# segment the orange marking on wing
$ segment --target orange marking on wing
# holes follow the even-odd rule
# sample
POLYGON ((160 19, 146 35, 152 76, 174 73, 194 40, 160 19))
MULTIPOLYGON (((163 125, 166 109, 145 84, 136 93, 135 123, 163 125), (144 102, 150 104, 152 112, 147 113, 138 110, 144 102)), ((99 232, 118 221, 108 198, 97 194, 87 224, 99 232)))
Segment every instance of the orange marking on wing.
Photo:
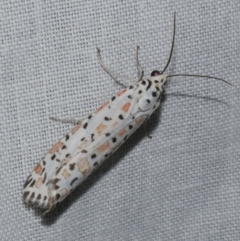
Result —
POLYGON ((105 130, 107 126, 102 123, 96 128, 96 130, 99 136, 100 134, 101 136, 101 133, 105 130))
POLYGON ((81 123, 79 124, 71 130, 72 135, 73 134, 77 131, 82 127, 82 124, 81 123))
POLYGON ((64 197, 65 199, 68 194, 69 193, 67 189, 65 188, 64 188, 60 191, 61 193, 61 201, 62 199, 63 201, 64 197))
POLYGON ((129 108, 131 105, 130 101, 129 103, 128 101, 127 103, 123 105, 121 109, 125 112, 128 112, 129 108))
POLYGON ((70 172, 69 174, 65 168, 64 171, 60 174, 66 179, 70 177, 70 172))
POLYGON ((70 154, 67 158, 65 158, 61 161, 61 165, 64 165, 70 161, 72 157, 71 156, 70 154))
POLYGON ((112 127, 115 127, 118 123, 119 122, 114 122, 116 123, 113 123, 112 127))
POLYGON ((117 93, 117 96, 120 96, 127 91, 127 89, 123 89, 117 93))
POLYGON ((98 147, 97 150, 97 151, 101 153, 108 149, 110 146, 109 142, 105 142, 105 143, 98 147))
POLYGON ((84 139, 80 145, 79 145, 78 149, 82 150, 83 149, 84 149, 88 146, 89 142, 86 138, 85 141, 84 139))
POLYGON ((60 149, 63 145, 63 143, 61 142, 59 142, 55 144, 49 151, 49 153, 53 154, 54 153, 60 149))
POLYGON ((118 134, 120 138, 121 137, 125 134, 126 134, 126 130, 125 129, 123 129, 120 131, 119 132, 118 134))
POLYGON ((145 118, 141 116, 142 117, 137 117, 139 118, 135 119, 135 123, 138 124, 139 124, 144 121, 145 118))
POLYGON ((34 170, 36 174, 40 174, 42 171, 42 167, 39 163, 35 168, 34 170))
POLYGON ((36 189, 37 188, 40 188, 41 184, 42 186, 43 179, 42 178, 38 178, 38 179, 35 184, 36 189))
POLYGON ((97 113, 103 109, 103 108, 109 104, 109 101, 107 101, 107 102, 100 106, 95 112, 96 113, 97 113))
POLYGON ((54 205, 56 198, 56 193, 52 195, 51 195, 49 199, 49 206, 52 207, 50 206, 54 205))
POLYGON ((78 164, 79 171, 84 175, 86 175, 90 170, 90 164, 87 158, 83 158, 85 159, 81 159, 78 164))

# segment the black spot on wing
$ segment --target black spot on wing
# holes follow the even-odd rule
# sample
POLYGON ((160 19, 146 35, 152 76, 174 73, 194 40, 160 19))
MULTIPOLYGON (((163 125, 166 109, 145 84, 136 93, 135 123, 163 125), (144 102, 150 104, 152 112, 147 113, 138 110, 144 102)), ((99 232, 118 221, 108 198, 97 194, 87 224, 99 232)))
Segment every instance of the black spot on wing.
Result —
POLYGON ((54 153, 51 158, 51 160, 54 160, 56 156, 54 153))
POLYGON ((58 175, 58 174, 61 170, 63 166, 62 166, 59 168, 58 169, 56 172, 56 175, 58 175))
POLYGON ((74 182, 78 180, 77 176, 76 178, 75 178, 71 181, 70 186, 72 186, 74 182))
POLYGON ((30 187, 33 187, 36 181, 34 179, 30 185, 30 187))
POLYGON ((69 166, 70 170, 74 170, 75 164, 77 163, 71 163, 73 164, 69 164, 69 166))
MULTIPOLYGON (((56 183, 61 179, 57 178, 56 178, 49 180, 46 185, 52 184, 50 185, 56 185, 56 183)), ((62 168, 61 166, 60 168, 62 168)))
POLYGON ((104 120, 109 121, 113 119, 111 118, 110 118, 106 116, 105 115, 104 120))
POLYGON ((25 200, 26 198, 29 194, 31 192, 27 191, 25 192, 24 192, 23 197, 25 200))
POLYGON ((33 176, 30 174, 27 179, 26 181, 27 181, 33 176))
POLYGON ((30 197, 30 199, 33 199, 35 197, 35 193, 33 192, 30 197))
POLYGON ((118 117, 119 117, 119 119, 123 120, 124 119, 123 115, 120 114, 118 117))
POLYGON ((69 137, 68 133, 65 138, 65 141, 68 141, 69 137))
POLYGON ((83 126, 84 129, 86 129, 88 125, 88 123, 85 123, 83 126))
POLYGON ((24 185, 24 190, 28 185, 33 179, 34 178, 30 178, 30 179, 26 181, 24 185))
POLYGON ((92 159, 96 158, 96 154, 92 154, 91 157, 92 159))
POLYGON ((47 173, 45 173, 44 175, 43 184, 45 182, 47 177, 47 173))

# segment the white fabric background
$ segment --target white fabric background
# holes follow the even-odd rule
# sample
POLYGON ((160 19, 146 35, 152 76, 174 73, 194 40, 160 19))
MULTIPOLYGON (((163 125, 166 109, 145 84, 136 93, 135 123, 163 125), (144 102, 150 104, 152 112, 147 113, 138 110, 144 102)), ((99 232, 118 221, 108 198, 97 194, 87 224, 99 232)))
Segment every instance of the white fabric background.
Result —
MULTIPOLYGON (((239 163, 240 151, 240 99, 239 95, 240 77, 240 35, 239 31, 240 19, 240 4, 238 0, 228 1, 215 0, 191 1, 112 1, 6 1, 1 1, 1 90, 2 103, 1 108, 1 204, 1 240, 177 240, 240 240, 240 167, 239 163), (40 210, 25 206, 22 200, 22 186, 33 167, 59 138, 69 131, 73 126, 48 120, 50 116, 66 118, 80 118, 88 114, 121 88, 101 68, 96 59, 96 46, 101 47, 103 60, 117 72, 136 77, 135 54, 136 45, 140 46, 140 60, 147 76, 155 69, 161 70, 167 62, 172 38, 174 10, 177 14, 177 24, 176 41, 173 58, 167 73, 191 73, 217 76, 228 80, 237 87, 233 88, 219 81, 194 78, 172 78, 166 87, 165 97, 161 105, 148 122, 148 129, 153 138, 148 140, 142 127, 85 182, 80 186, 46 218, 41 218, 40 210)), ((122 80, 122 83, 129 85, 129 81, 122 80)))

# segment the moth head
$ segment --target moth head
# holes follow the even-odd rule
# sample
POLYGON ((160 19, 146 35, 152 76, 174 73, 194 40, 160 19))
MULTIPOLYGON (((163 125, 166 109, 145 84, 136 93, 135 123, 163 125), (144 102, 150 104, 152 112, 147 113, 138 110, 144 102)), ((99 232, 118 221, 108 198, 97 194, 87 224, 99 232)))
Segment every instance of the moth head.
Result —
POLYGON ((174 23, 173 36, 171 49, 169 57, 167 63, 162 71, 160 72, 156 70, 154 70, 151 74, 151 80, 160 86, 157 87, 161 87, 165 85, 167 81, 168 78, 173 77, 179 76, 196 77, 206 78, 218 80, 222 81, 232 86, 233 86, 231 83, 223 79, 217 77, 205 75, 191 74, 179 73, 167 75, 164 75, 164 73, 167 69, 170 63, 173 52, 174 43, 175 39, 176 21, 176 14, 174 11, 174 23), (160 83, 157 83, 158 82, 160 83))
POLYGON ((151 79, 157 86, 161 88, 163 86, 167 83, 167 76, 162 73, 161 74, 158 70, 154 70, 151 74, 151 79))

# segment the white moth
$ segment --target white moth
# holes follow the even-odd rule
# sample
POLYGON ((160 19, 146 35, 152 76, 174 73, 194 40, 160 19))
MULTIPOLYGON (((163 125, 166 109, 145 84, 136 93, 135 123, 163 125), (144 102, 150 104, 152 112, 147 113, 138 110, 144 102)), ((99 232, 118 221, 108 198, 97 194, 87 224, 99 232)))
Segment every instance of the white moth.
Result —
POLYGON ((37 165, 27 179, 24 185, 23 198, 26 203, 34 205, 47 210, 46 213, 54 208, 56 204, 64 199, 80 184, 91 174, 94 169, 98 166, 124 143, 128 137, 140 127, 144 121, 148 120, 151 115, 159 106, 164 87, 169 77, 178 76, 190 76, 212 78, 223 81, 231 85, 226 81, 215 77, 195 75, 183 74, 164 75, 164 72, 167 68, 171 59, 174 44, 175 34, 175 14, 174 17, 174 28, 171 52, 167 63, 163 71, 153 71, 150 78, 143 78, 144 72, 139 63, 138 58, 138 46, 136 53, 136 59, 139 75, 137 80, 126 76, 121 76, 111 71, 103 62, 100 55, 100 50, 98 50, 98 58, 101 65, 105 71, 115 78, 121 77, 130 80, 134 79, 136 81, 135 85, 123 89, 113 96, 85 119, 80 122, 65 136, 52 147, 41 161, 37 165))

